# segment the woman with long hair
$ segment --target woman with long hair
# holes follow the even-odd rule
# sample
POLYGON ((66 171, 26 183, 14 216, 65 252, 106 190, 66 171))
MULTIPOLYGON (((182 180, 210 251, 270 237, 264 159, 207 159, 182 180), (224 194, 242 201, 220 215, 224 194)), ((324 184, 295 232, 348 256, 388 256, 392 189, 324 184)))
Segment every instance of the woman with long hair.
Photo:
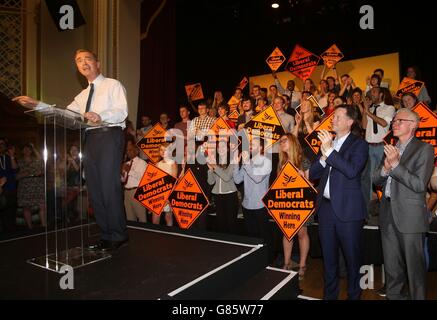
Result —
POLYGON ((324 116, 324 117, 328 117, 331 113, 333 113, 335 109, 335 105, 334 102, 337 96, 335 92, 331 91, 330 93, 329 91, 328 97, 327 106, 323 109, 325 113, 324 116))
POLYGON ((320 107, 323 109, 324 108, 328 105, 328 92, 329 94, 328 88, 328 84, 326 80, 322 79, 319 83, 319 91, 316 97, 320 107))
POLYGON ((313 80, 309 78, 304 81, 303 90, 303 91, 307 91, 311 93, 311 95, 312 95, 316 98, 317 94, 318 96, 317 88, 313 80))
POLYGON ((224 120, 229 126, 231 129, 235 129, 235 123, 231 120, 228 118, 229 110, 229 106, 225 103, 221 103, 218 107, 218 116, 224 120))
POLYGON ((231 163, 231 153, 229 145, 229 138, 225 138, 217 142, 216 148, 211 148, 213 152, 208 152, 208 159, 207 163, 208 169, 208 184, 214 186, 211 193, 214 194, 216 207, 217 221, 217 226, 218 232, 236 234, 237 232, 238 198, 237 188, 233 178, 233 174, 236 164, 231 163))
MULTIPOLYGON (((280 137, 280 147, 278 171, 277 174, 279 174, 283 166, 289 161, 298 169, 300 174, 308 179, 308 171, 310 166, 310 162, 304 158, 302 149, 298 140, 295 135, 288 133, 280 137)), ((310 222, 309 219, 297 233, 299 244, 300 258, 298 268, 293 268, 291 257, 292 257, 293 239, 289 241, 284 235, 283 238, 284 266, 283 268, 287 270, 293 269, 299 272, 299 281, 303 279, 307 267, 306 263, 310 246, 310 240, 308 234, 307 227, 310 222)))
POLYGON ((217 89, 214 93, 214 98, 211 107, 216 109, 217 110, 222 103, 225 103, 224 97, 223 96, 222 91, 218 90, 217 89))
POLYGON ((320 124, 320 120, 317 114, 315 114, 310 101, 306 100, 301 103, 300 113, 295 115, 295 125, 292 132, 295 137, 298 138, 299 142, 302 147, 304 155, 308 160, 312 161, 316 159, 316 156, 309 145, 305 142, 305 137, 309 134, 320 124))
MULTIPOLYGON (((176 178, 178 169, 175 161, 171 157, 169 150, 170 143, 166 142, 161 144, 160 149, 160 154, 161 160, 157 163, 157 167, 162 170, 176 178)), ((166 215, 165 216, 166 226, 173 226, 173 220, 172 211, 170 206, 167 202, 162 212, 166 215)), ((160 224, 160 216, 154 213, 152 215, 152 224, 160 224)))
POLYGON ((419 101, 417 97, 414 93, 410 92, 409 92, 402 94, 401 103, 401 107, 407 108, 411 110, 419 101))
POLYGON ((44 167, 42 158, 32 143, 27 143, 22 149, 22 158, 18 160, 19 173, 16 176, 18 181, 17 198, 18 207, 22 208, 24 217, 26 224, 29 229, 33 229, 31 209, 38 207, 40 220, 42 226, 46 226, 46 214, 44 200, 44 167))

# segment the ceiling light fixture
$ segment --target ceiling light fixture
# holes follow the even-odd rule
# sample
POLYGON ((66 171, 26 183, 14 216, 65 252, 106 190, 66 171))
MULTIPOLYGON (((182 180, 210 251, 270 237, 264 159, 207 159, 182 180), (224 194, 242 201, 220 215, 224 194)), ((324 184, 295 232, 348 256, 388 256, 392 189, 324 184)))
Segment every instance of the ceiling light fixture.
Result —
POLYGON ((275 9, 279 8, 279 4, 277 3, 273 3, 272 2, 271 7, 275 9))

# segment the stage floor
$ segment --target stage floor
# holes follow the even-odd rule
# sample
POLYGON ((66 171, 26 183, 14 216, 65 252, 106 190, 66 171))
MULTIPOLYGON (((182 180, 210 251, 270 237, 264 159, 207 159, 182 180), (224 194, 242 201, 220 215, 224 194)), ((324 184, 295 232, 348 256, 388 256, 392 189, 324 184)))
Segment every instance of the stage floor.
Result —
MULTIPOLYGON (((145 224, 135 224, 128 227, 130 240, 127 246, 122 247, 108 259, 89 265, 74 269, 74 290, 64 290, 60 289, 60 279, 64 275, 26 263, 28 259, 45 255, 45 235, 41 234, 18 239, 0 242, 0 250, 2 257, 0 264, 0 298, 5 299, 170 299, 186 292, 200 282, 212 277, 225 269, 241 263, 245 259, 250 262, 251 256, 256 256, 263 247, 256 239, 233 236, 228 236, 198 231, 190 232, 145 224)), ((84 227, 84 243, 87 244, 98 240, 98 231, 96 225, 84 227)), ((69 247, 79 246, 81 242, 81 228, 69 229, 69 247)), ((58 237, 59 247, 65 244, 63 237, 58 237)), ((261 261, 258 255, 259 265, 267 265, 267 259, 261 261)))

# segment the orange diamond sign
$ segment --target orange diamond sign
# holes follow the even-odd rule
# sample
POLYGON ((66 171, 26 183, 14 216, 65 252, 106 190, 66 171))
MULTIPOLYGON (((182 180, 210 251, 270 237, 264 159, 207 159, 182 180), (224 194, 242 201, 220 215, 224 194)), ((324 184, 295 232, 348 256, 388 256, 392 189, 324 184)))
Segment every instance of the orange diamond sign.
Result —
POLYGON ((405 77, 399 85, 398 89, 396 92, 395 96, 401 98, 402 98, 402 95, 408 92, 414 93, 417 97, 418 96, 421 90, 424 85, 424 82, 412 79, 405 77))
POLYGON ((176 178, 162 170, 152 164, 148 164, 145 172, 134 195, 134 199, 141 203, 145 207, 154 213, 160 215, 175 185, 176 178))
POLYGON ((300 46, 296 45, 289 59, 287 64, 286 69, 299 78, 304 81, 309 78, 319 63, 320 57, 314 54, 300 46))
POLYGON ((331 132, 334 136, 335 132, 333 130, 333 125, 332 125, 334 113, 332 113, 320 123, 319 126, 305 137, 305 140, 311 148, 315 154, 318 154, 320 148, 321 142, 318 137, 318 132, 322 130, 327 130, 331 132))
POLYGON ((245 124, 244 129, 249 141, 254 137, 264 140, 264 148, 265 150, 271 146, 278 141, 283 134, 285 134, 285 131, 280 120, 272 106, 270 106, 263 111, 254 116, 252 119, 245 124))
POLYGON ((204 99, 204 95, 202 89, 202 87, 200 83, 195 83, 197 84, 186 85, 185 88, 188 99, 194 101, 204 99))
POLYGON ((335 66, 344 56, 336 45, 334 44, 328 49, 323 53, 321 55, 325 65, 329 68, 331 68, 335 66))
POLYGON ((188 229, 193 223, 203 212, 209 205, 209 202, 191 170, 189 168, 182 178, 179 180, 169 198, 169 202, 180 228, 184 229, 188 229))
MULTIPOLYGON (((428 108, 427 105, 420 101, 412 110, 419 114, 420 118, 419 126, 416 131, 416 137, 422 141, 431 144, 434 148, 434 153, 437 158, 437 115, 428 108)), ((397 138, 393 136, 393 132, 390 130, 384 138, 384 143, 394 145, 397 143, 397 138)))
POLYGON ((159 150, 161 144, 165 142, 166 131, 159 122, 151 128, 145 133, 144 137, 137 142, 137 145, 143 152, 153 163, 157 163, 160 159, 159 150))
POLYGON ((231 121, 235 123, 236 126, 238 119, 238 118, 240 114, 239 113, 237 110, 235 110, 229 113, 228 117, 231 121))
POLYGON ((315 209, 317 192, 308 180, 301 176, 295 166, 291 162, 287 162, 282 169, 280 173, 262 200, 265 206, 280 228, 287 239, 290 241, 299 230, 310 217, 315 209))
MULTIPOLYGON (((320 117, 318 118, 323 118, 323 117, 325 113, 323 109, 324 108, 321 108, 316 98, 312 95, 306 99, 311 102, 313 113, 318 115, 320 117)), ((300 113, 299 109, 300 111, 301 104, 300 104, 295 108, 296 112, 300 113)))
POLYGON ((283 64, 286 59, 278 47, 276 47, 269 57, 266 60, 266 62, 269 66, 272 71, 277 71, 282 64, 283 64))
POLYGON ((246 77, 244 77, 240 82, 237 87, 241 89, 242 90, 246 87, 249 82, 248 78, 246 77))

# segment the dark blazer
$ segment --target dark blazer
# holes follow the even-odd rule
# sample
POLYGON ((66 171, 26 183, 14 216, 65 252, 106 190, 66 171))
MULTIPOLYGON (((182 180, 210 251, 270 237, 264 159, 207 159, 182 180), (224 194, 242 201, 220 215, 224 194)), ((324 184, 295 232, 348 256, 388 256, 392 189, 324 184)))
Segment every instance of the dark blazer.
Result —
MULTIPOLYGON (((409 143, 401 156, 399 165, 391 171, 390 176, 392 176, 390 187, 391 210, 396 226, 401 233, 420 233, 427 232, 429 227, 428 216, 428 211, 426 205, 426 196, 427 186, 433 171, 434 163, 434 151, 432 145, 422 142, 414 137, 409 143)), ((373 174, 373 179, 375 184, 383 186, 383 194, 379 219, 381 228, 387 227, 389 221, 387 201, 385 196, 385 192, 387 177, 381 177, 381 165, 373 174)))
POLYGON ((344 222, 363 220, 367 215, 366 208, 361 188, 361 174, 364 169, 369 154, 367 142, 361 138, 351 133, 344 142, 339 152, 334 150, 326 160, 326 167, 324 168, 319 161, 321 154, 317 157, 317 160, 312 163, 309 173, 310 179, 315 180, 320 179, 316 208, 316 212, 318 212, 329 173, 329 167, 332 167, 330 178, 330 197, 333 210, 338 219, 344 222))
MULTIPOLYGON (((246 119, 246 113, 244 113, 240 115, 237 119, 237 126, 236 124, 237 130, 240 124, 245 124, 247 122, 246 119)), ((252 111, 252 118, 255 114, 255 111, 252 111)))

